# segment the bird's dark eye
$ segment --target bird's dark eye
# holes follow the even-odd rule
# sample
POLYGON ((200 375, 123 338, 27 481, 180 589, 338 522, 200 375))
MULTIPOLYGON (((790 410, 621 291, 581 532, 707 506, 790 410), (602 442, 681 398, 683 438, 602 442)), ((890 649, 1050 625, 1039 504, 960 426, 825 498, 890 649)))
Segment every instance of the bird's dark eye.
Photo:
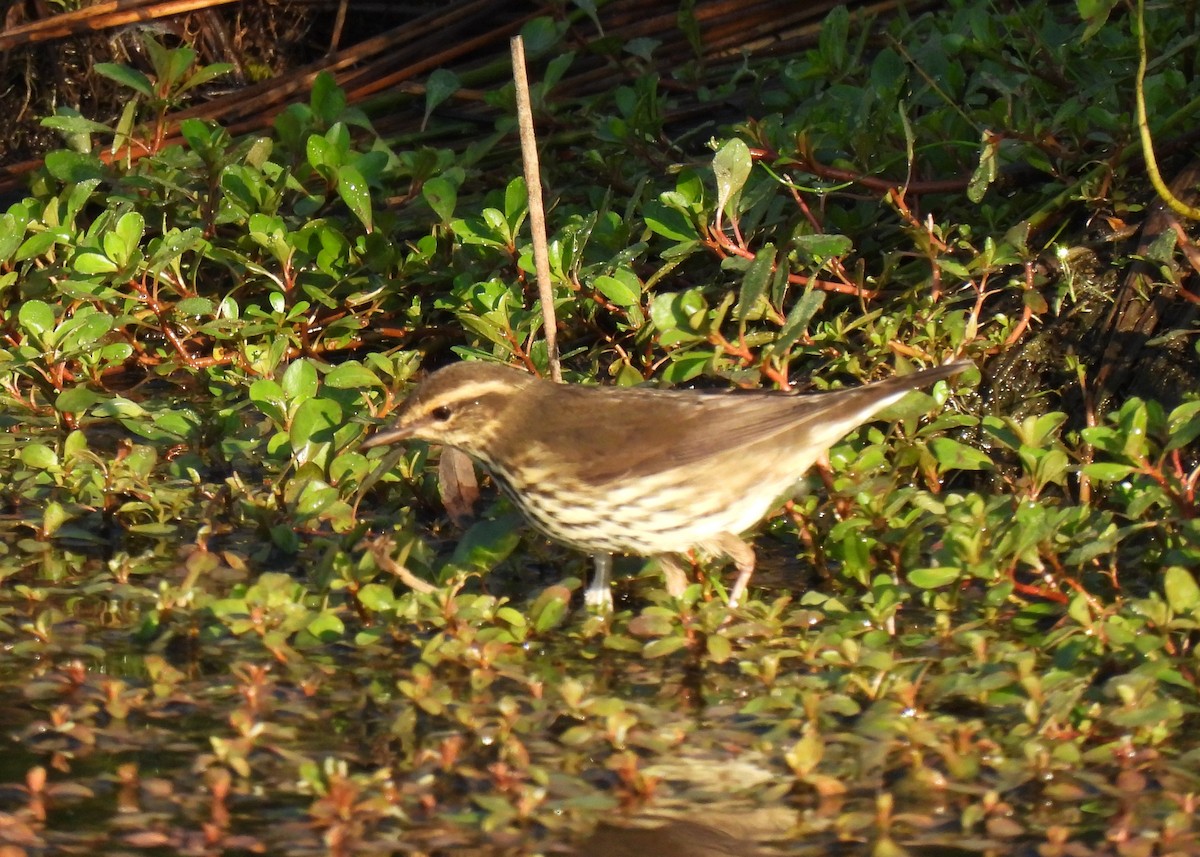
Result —
POLYGON ((435 408, 430 412, 433 419, 438 422, 444 422, 450 419, 452 412, 450 408, 446 406, 440 406, 435 408))

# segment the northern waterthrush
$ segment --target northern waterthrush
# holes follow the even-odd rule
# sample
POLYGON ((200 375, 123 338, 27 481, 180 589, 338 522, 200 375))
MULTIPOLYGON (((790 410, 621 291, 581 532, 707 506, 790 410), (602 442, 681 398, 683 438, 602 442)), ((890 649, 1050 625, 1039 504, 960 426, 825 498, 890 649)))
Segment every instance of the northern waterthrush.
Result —
POLYGON ((973 364, 963 360, 854 388, 802 395, 770 391, 701 391, 555 384, 507 366, 480 362, 459 362, 430 374, 403 404, 392 427, 366 440, 364 448, 417 439, 458 448, 480 462, 531 523, 548 537, 594 555, 597 571, 584 597, 591 606, 612 605, 608 579, 613 553, 660 557, 671 593, 680 594, 687 583, 678 556, 693 549, 733 558, 739 572, 728 598, 732 606, 742 597, 754 568, 755 554, 739 535, 759 522, 834 442, 910 391, 961 372, 973 364))

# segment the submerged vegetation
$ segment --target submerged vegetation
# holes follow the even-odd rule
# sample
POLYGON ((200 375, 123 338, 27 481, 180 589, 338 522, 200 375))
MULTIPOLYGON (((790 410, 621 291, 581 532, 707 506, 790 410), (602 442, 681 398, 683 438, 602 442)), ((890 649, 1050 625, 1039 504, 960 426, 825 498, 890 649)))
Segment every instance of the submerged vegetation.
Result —
MULTIPOLYGON (((513 509, 486 487, 475 519, 451 523, 439 495, 435 450, 413 443, 384 475, 357 444, 397 406, 419 369, 462 357, 547 369, 507 86, 481 94, 500 118, 456 147, 388 140, 328 75, 274 119, 271 133, 234 136, 216 123, 172 114, 224 67, 197 65, 191 49, 147 40, 148 67, 97 66, 129 96, 114 127, 64 108, 44 122, 65 139, 0 219, 0 453, 6 510, 0 560, 1 853, 100 851, 386 854, 678 853, 1155 855, 1200 853, 1200 727, 1197 720, 1200 616, 1194 252, 1186 221, 1150 196, 1136 113, 1139 10, 960 2, 921 16, 865 19, 836 8, 810 52, 716 65, 682 61, 669 79, 641 68, 657 45, 580 40, 591 18, 529 21, 559 334, 569 381, 831 388, 962 355, 980 368, 910 399, 833 447, 829 462, 757 537, 761 566, 746 604, 727 609, 718 568, 704 569, 681 599, 668 598, 653 565, 626 559, 612 616, 579 611, 586 559, 523 530, 513 509), (613 57, 628 79, 597 93, 558 87, 583 50, 613 57)), ((1145 9, 1148 126, 1181 199, 1193 195, 1174 134, 1195 122, 1198 76, 1192 5, 1145 9)), ((430 76, 424 95, 431 136, 463 84, 447 70, 430 76)))

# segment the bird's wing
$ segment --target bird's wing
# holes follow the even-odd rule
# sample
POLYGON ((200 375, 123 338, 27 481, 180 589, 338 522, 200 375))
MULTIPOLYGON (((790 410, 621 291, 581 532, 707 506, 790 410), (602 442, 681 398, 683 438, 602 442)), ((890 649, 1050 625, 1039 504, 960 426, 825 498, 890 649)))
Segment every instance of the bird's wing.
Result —
POLYGON ((586 387, 559 388, 545 398, 545 407, 526 408, 520 418, 509 421, 509 430, 521 432, 525 438, 545 436, 544 420, 554 425, 557 431, 545 440, 549 461, 555 449, 570 450, 580 478, 595 484, 619 481, 632 473, 646 475, 701 462, 715 455, 789 435, 789 443, 811 443, 823 450, 858 425, 911 390, 963 370, 964 364, 950 364, 860 387, 806 395, 762 392, 705 393, 634 388, 602 391, 586 387))

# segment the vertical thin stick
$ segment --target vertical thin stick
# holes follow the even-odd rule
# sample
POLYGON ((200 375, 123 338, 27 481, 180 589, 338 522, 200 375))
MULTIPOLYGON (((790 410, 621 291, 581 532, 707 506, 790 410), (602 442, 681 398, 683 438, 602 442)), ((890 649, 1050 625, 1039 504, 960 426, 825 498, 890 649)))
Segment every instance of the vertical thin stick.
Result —
POLYGON ((557 343, 557 331, 548 256, 544 207, 536 140, 533 123, 522 36, 517 35, 511 39, 511 49, 518 121, 527 190, 535 269, 552 380, 561 382, 561 371, 557 343))
POLYGON ((338 49, 343 31, 348 3, 348 0, 340 0, 335 19, 334 27, 328 52, 332 54, 338 49))

